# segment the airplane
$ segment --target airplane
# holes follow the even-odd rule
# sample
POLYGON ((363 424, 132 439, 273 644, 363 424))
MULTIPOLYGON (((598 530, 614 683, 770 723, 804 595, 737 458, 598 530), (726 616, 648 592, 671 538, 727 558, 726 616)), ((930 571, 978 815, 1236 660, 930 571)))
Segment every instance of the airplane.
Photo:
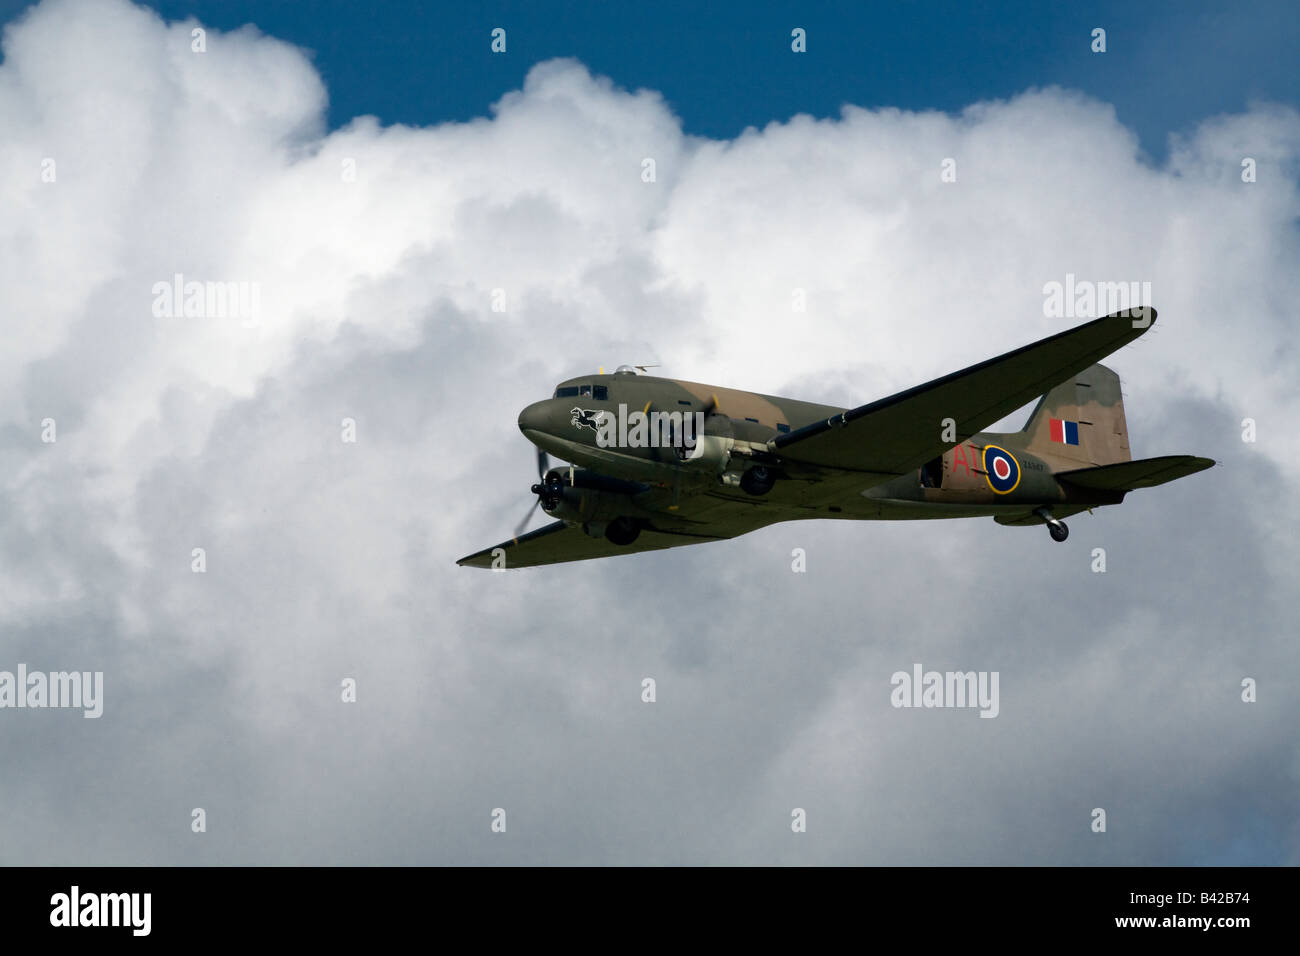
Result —
POLYGON ((562 381, 550 398, 526 406, 517 425, 538 450, 537 500, 511 539, 460 559, 458 565, 500 569, 556 564, 728 539, 783 521, 816 518, 866 520, 990 517, 1007 526, 1046 525, 1053 541, 1064 542, 1069 530, 1062 519, 1096 507, 1119 504, 1129 491, 1159 485, 1212 467, 1213 459, 1184 455, 1132 460, 1118 374, 1097 362, 1145 333, 1156 321, 1156 309, 1145 306, 1099 318, 897 394, 851 409, 641 374, 634 367, 562 381), (1006 434, 982 431, 1037 397, 1038 402, 1022 430, 1006 434), (522 534, 537 506, 557 521, 522 534), (551 469, 548 452, 572 464, 551 469))

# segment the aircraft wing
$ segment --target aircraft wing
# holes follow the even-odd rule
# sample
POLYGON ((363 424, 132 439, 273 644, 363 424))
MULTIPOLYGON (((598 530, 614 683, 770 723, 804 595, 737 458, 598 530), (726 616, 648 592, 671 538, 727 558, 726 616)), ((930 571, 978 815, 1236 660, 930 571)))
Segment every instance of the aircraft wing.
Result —
POLYGON ((1143 306, 1092 321, 932 381, 776 437, 767 446, 783 458, 803 464, 875 474, 882 481, 907 472, 936 457, 1140 336, 1155 322, 1156 310, 1143 306), (947 417, 957 422, 953 441, 942 440, 943 425, 947 417))
POLYGON ((509 569, 578 561, 609 556, 656 550, 725 539, 733 536, 729 534, 710 535, 673 532, 644 528, 634 542, 628 545, 616 545, 604 538, 591 537, 578 527, 566 525, 563 521, 557 521, 529 533, 459 559, 457 565, 492 569, 496 550, 501 548, 503 563, 497 566, 509 569))

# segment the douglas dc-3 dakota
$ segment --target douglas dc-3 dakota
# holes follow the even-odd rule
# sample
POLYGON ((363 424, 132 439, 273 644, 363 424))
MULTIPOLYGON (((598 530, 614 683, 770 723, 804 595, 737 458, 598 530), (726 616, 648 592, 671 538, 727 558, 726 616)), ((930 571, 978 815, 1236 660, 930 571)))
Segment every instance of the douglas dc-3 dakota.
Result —
POLYGON ((1054 541, 1067 540, 1064 518, 1095 507, 1118 504, 1134 489, 1151 487, 1210 468, 1212 459, 1183 455, 1132 460, 1118 375, 1096 362, 1142 335, 1157 318, 1154 308, 1141 307, 1100 318, 894 395, 851 409, 645 375, 625 365, 610 375, 589 375, 562 382, 551 397, 522 410, 517 425, 538 450, 537 504, 556 521, 524 535, 531 510, 510 540, 460 559, 459 564, 487 568, 514 568, 568 562, 733 538, 777 522, 814 518, 868 520, 991 517, 1004 526, 1046 525, 1054 541), (982 431, 1038 396, 1039 400, 1023 429, 1009 434, 982 431), (548 453, 573 464, 550 468, 548 453))

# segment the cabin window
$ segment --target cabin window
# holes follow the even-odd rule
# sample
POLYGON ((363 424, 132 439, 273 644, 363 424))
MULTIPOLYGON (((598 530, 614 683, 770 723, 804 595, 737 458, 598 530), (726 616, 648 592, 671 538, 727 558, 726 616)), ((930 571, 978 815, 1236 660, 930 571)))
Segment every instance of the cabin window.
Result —
POLYGON ((785 423, 778 423, 776 427, 779 433, 790 433, 790 426, 785 423))
POLYGON ((756 424, 758 423, 758 419, 750 417, 746 417, 745 420, 756 424))
POLYGON ((595 385, 593 388, 593 396, 595 400, 603 401, 608 399, 608 387, 603 385, 595 385))
POLYGON ((560 387, 556 389, 554 398, 559 398, 574 397, 578 395, 578 389, 575 385, 574 387, 560 387))
POLYGON ((586 397, 590 398, 592 395, 592 386, 588 384, 579 386, 579 397, 586 397))

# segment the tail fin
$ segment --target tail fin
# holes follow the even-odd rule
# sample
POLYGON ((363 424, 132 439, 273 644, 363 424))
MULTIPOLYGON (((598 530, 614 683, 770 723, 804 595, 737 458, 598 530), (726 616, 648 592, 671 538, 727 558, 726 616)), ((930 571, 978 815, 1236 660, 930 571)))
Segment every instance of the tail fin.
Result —
POLYGON ((1041 398, 1019 436, 1021 446, 1036 454, 1079 462, 1087 466, 1112 464, 1131 461, 1131 455, 1119 376, 1104 365, 1095 364, 1057 386, 1041 398))

